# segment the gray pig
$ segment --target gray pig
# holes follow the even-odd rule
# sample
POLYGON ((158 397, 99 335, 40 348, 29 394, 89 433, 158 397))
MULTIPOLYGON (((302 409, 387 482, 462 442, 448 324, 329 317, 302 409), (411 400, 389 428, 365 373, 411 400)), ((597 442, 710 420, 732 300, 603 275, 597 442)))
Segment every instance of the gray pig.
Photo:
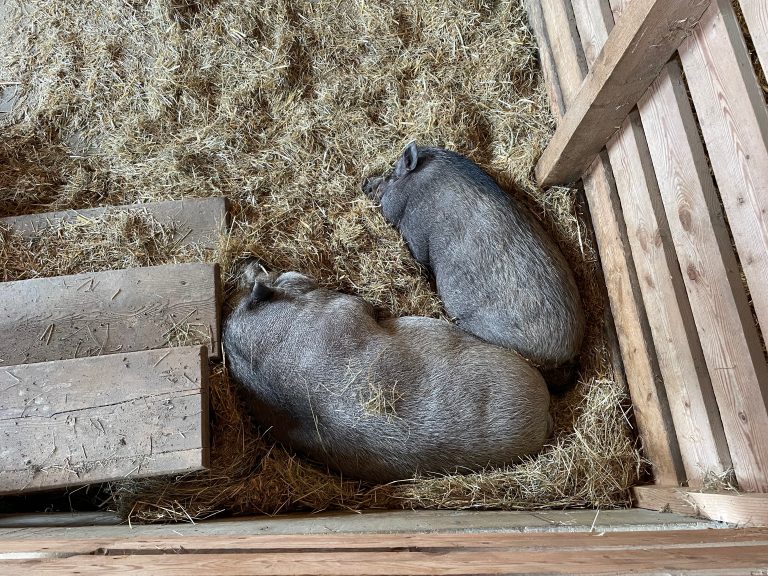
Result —
POLYGON ((549 394, 541 375, 516 353, 479 340, 445 321, 421 317, 378 319, 372 306, 361 298, 321 288, 313 280, 298 273, 257 274, 257 264, 248 265, 246 290, 224 324, 223 341, 229 373, 242 389, 247 405, 256 419, 281 443, 350 477, 379 483, 412 477, 417 474, 463 471, 512 463, 521 456, 539 451, 550 433, 549 394))
POLYGON ((400 231, 416 260, 431 272, 446 311, 461 328, 489 342, 515 350, 539 367, 553 390, 570 384, 583 337, 585 319, 574 277, 561 252, 534 217, 503 191, 490 176, 468 159, 456 153, 439 148, 422 148, 410 143, 388 176, 366 179, 362 187, 366 194, 380 204, 384 217, 400 231))

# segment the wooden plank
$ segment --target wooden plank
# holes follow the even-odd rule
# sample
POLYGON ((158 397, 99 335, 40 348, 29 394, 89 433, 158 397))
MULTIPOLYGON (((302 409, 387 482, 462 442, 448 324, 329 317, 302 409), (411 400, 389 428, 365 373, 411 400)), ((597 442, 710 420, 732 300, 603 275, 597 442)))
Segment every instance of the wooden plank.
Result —
POLYGON ((569 0, 540 0, 543 15, 546 26, 546 34, 556 67, 560 90, 564 99, 565 106, 569 107, 579 91, 583 79, 587 70, 586 62, 578 44, 579 40, 574 15, 569 0))
POLYGON ((634 267, 629 249, 626 230, 621 217, 621 207, 607 160, 601 155, 584 177, 584 185, 589 204, 613 316, 615 320, 627 382, 645 454, 652 464, 655 483, 666 485, 677 485, 684 480, 683 464, 658 366, 648 323, 641 303, 634 267))
POLYGON ((207 360, 205 347, 196 346, 5 367, 0 373, 0 495, 136 477, 187 472, 207 466, 207 360))
POLYGON ((653 510, 665 510, 699 516, 718 521, 736 524, 742 527, 768 527, 768 494, 723 492, 710 493, 693 491, 683 488, 664 488, 653 486, 637 486, 632 489, 633 502, 635 506, 653 510))
POLYGON ((220 235, 226 230, 228 213, 226 199, 222 197, 213 198, 172 201, 54 212, 10 217, 0 219, 0 226, 5 226, 19 233, 26 238, 33 238, 42 229, 57 225, 61 222, 73 222, 88 226, 91 221, 107 215, 126 211, 143 213, 150 216, 160 224, 174 227, 175 236, 173 240, 181 245, 195 244, 204 249, 213 249, 217 247, 220 235))
POLYGON ((756 574, 765 567, 768 548, 764 540, 748 545, 636 549, 603 551, 572 549, 566 552, 543 549, 536 551, 444 551, 436 554, 429 550, 375 551, 344 550, 267 552, 256 553, 244 552, 180 553, 125 555, 93 555, 23 562, 3 562, 6 567, 15 573, 66 573, 89 574, 145 572, 164 575, 198 573, 353 575, 410 574, 547 574, 664 573, 677 572, 713 574, 712 569, 729 570, 729 574, 756 574))
POLYGON ((540 0, 525 0, 524 4, 528 17, 529 24, 536 38, 546 39, 538 43, 539 58, 546 89, 548 93, 551 111, 555 118, 560 118, 565 112, 565 106, 551 49, 551 43, 548 39, 540 0))
POLYGON ((14 336, 0 341, 0 366, 162 348, 171 345, 203 344, 210 347, 213 357, 219 357, 219 276, 217 264, 179 264, 0 283, 0 333, 14 336))
POLYGON ((747 491, 764 491, 768 489, 768 411, 761 391, 768 379, 768 370, 753 323, 715 191, 679 67, 673 61, 664 70, 640 105, 643 118, 652 128, 647 134, 664 204, 683 276, 718 405, 733 464, 740 486, 747 491))
MULTIPOLYGON (((708 472, 720 474, 730 468, 730 458, 718 411, 680 271, 671 244, 671 236, 659 195, 659 190, 642 124, 636 111, 627 117, 618 133, 606 144, 614 174, 633 259, 665 389, 688 482, 700 486, 708 472)), ((593 40, 595 49, 601 50, 613 27, 613 17, 608 0, 599 0, 594 4, 575 9, 582 39, 587 29, 593 40)))
POLYGON ((671 241, 671 235, 664 212, 650 154, 638 113, 633 112, 617 135, 608 143, 608 152, 614 172, 640 288, 674 425, 689 485, 701 486, 709 472, 721 474, 731 467, 727 443, 684 284, 671 241))
POLYGON ((591 67, 597 59, 607 39, 609 31, 613 28, 614 21, 609 5, 603 0, 571 0, 579 34, 587 63, 591 67))
MULTIPOLYGON (((768 112, 733 8, 729 0, 714 0, 701 24, 681 47, 680 54, 721 197, 758 319, 764 330, 768 330, 768 206, 768 112)), ((768 378, 761 381, 764 399, 768 394, 768 378)))
MULTIPOLYGON (((638 286, 615 185, 607 159, 599 156, 584 178, 584 186, 589 206, 617 334, 627 383, 633 402, 635 414, 644 450, 653 467, 655 481, 667 485, 677 485, 685 479, 682 461, 658 367, 647 321, 640 299, 638 286)), ((580 48, 573 42, 562 42, 555 56, 559 67, 558 72, 570 62, 571 69, 562 69, 572 76, 582 77, 578 54, 580 48), (562 53, 567 48, 575 54, 562 53)), ((538 35, 539 45, 548 43, 548 38, 538 35)))
POLYGON ((753 43, 761 64, 764 71, 768 73, 768 3, 764 0, 739 0, 740 5, 753 43))
MULTIPOLYGON (((599 57, 585 79, 580 90, 537 164, 536 174, 541 187, 577 180, 589 166, 608 140, 616 131, 704 12, 711 0, 680 0, 674 3, 663 0, 634 0, 627 9, 623 17, 612 31, 599 57)), ((561 83, 567 81, 560 74, 561 83)))
MULTIPOLYGON (((743 529, 687 530, 664 531, 660 530, 605 532, 583 532, 535 533, 513 532, 499 533, 431 534, 412 533, 400 534, 316 534, 264 535, 260 534, 203 536, 197 535, 178 536, 168 531, 172 535, 158 537, 132 536, 121 538, 70 538, 71 530, 61 538, 0 539, 0 560, 7 559, 7 555, 20 553, 58 555, 106 553, 113 554, 129 554, 147 551, 157 553, 182 549, 192 552, 196 550, 225 551, 314 551, 337 549, 346 550, 379 550, 428 549, 436 552, 442 550, 502 550, 526 552, 544 549, 566 551, 577 549, 623 550, 639 548, 653 548, 660 549, 687 546, 691 548, 710 546, 728 547, 763 542, 768 543, 768 530, 764 528, 743 529)), ((655 490, 660 494, 666 494, 668 489, 652 487, 638 487, 648 492, 655 490)), ((133 526, 140 533, 144 526, 133 526)), ((205 529, 206 523, 197 529, 205 529)))

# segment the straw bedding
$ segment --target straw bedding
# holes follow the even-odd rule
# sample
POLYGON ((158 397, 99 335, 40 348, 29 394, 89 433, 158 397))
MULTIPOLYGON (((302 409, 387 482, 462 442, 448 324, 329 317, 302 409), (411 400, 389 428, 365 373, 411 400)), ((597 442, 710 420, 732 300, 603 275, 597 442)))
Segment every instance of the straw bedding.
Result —
MULTIPOLYGON (((541 218, 573 263, 589 318, 579 386, 553 404, 558 437, 540 455, 513 466, 469 475, 425 478, 383 486, 371 486, 334 476, 271 443, 244 414, 223 365, 212 364, 212 468, 189 476, 111 484, 108 504, 136 521, 186 521, 223 513, 274 513, 300 509, 399 507, 531 509, 570 506, 613 507, 627 504, 627 490, 643 471, 624 388, 614 380, 603 336, 603 301, 593 245, 575 190, 537 191, 531 179, 532 166, 553 131, 533 42, 519 1, 446 0, 306 2, 274 0, 7 0, 0 22, 0 91, 16 103, 10 113, 0 113, 0 216, 71 208, 226 194, 232 202, 233 226, 215 254, 230 290, 235 285, 237 260, 252 254, 274 269, 297 269, 336 289, 358 294, 395 314, 443 315, 439 301, 397 234, 359 190, 362 177, 386 168, 409 140, 456 149, 478 162, 541 218)), ((91 222, 45 230, 33 245, 7 230, 0 230, 2 280, 201 259, 199 250, 180 249, 167 240, 170 232, 140 210, 91 222)))

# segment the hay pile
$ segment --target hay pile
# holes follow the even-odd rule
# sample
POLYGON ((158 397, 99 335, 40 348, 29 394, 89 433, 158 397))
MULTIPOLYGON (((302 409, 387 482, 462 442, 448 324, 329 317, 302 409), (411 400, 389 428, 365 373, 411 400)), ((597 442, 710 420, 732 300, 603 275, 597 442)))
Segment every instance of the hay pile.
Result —
MULTIPOLYGON (((359 190, 362 177, 386 168, 410 139, 465 152, 533 208, 557 237, 576 272, 589 318, 581 385, 554 404, 558 440, 538 457, 508 469, 374 487, 343 480, 305 463, 261 437, 240 410, 229 379, 220 364, 213 367, 212 470, 179 478, 114 484, 112 504, 135 520, 161 521, 203 518, 226 510, 235 513, 375 507, 530 508, 625 505, 627 488, 636 481, 642 465, 630 431, 625 392, 613 381, 602 337, 603 300, 598 288, 595 253, 573 191, 559 188, 543 194, 531 183, 531 169, 553 131, 533 43, 519 1, 442 0, 401 2, 242 0, 7 0, 0 18, 0 89, 13 90, 18 102, 10 114, 0 114, 0 216, 67 208, 225 194, 232 201, 234 226, 216 256, 231 288, 237 259, 252 254, 273 268, 301 270, 329 287, 359 294, 396 314, 442 315, 440 303, 399 237, 359 190)), ((179 254, 163 243, 163 227, 135 214, 98 223, 88 230, 60 227, 33 248, 10 232, 0 234, 3 279, 199 259, 194 250, 179 254)))

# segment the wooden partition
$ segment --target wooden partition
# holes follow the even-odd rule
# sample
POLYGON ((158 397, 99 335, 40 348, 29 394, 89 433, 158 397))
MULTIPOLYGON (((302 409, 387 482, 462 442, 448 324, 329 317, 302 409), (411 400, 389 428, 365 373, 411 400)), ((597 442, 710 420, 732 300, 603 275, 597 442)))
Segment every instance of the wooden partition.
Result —
MULTIPOLYGON (((768 109, 757 78, 735 7, 727 0, 668 2, 645 0, 527 0, 528 16, 541 48, 541 59, 558 128, 536 171, 541 184, 564 183, 581 177, 591 212, 628 382, 646 455, 651 460, 657 487, 636 491, 638 505, 661 508, 670 503, 689 512, 707 513, 702 502, 717 502, 717 519, 764 523, 767 516, 755 513, 768 488, 768 366, 759 326, 768 327, 768 109), (706 499, 700 493, 712 478, 734 480, 742 491, 756 493, 746 511, 735 503, 733 492, 706 499)), ((759 59, 768 60, 768 8, 762 0, 739 1, 759 59)))

